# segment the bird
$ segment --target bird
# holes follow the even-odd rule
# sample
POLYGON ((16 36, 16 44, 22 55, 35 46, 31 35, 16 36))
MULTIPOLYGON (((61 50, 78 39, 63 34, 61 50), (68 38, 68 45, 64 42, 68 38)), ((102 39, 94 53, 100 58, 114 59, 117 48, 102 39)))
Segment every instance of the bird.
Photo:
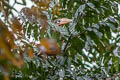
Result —
MULTIPOLYGON (((59 49, 59 45, 58 45, 56 40, 51 38, 44 38, 40 39, 40 44, 38 44, 36 45, 39 51, 39 55, 44 55, 47 56, 45 55, 50 56, 55 56, 60 54, 61 52, 60 47, 59 49)), ((54 20, 54 23, 59 27, 63 26, 64 25, 72 22, 72 19, 65 18, 62 18, 54 20)))

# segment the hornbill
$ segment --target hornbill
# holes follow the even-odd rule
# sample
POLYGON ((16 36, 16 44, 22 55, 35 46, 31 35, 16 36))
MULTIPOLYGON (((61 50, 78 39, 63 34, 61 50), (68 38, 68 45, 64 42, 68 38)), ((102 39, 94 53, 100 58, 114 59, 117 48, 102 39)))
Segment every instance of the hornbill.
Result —
MULTIPOLYGON (((37 46, 37 47, 39 50, 40 51, 39 54, 47 55, 48 56, 55 56, 59 54, 61 53, 59 52, 61 52, 57 43, 54 39, 52 39, 44 38, 40 40, 40 44, 38 45, 37 46)), ((57 19, 53 22, 59 27, 62 27, 64 25, 72 22, 72 19, 64 18, 60 18, 62 19, 57 19)))

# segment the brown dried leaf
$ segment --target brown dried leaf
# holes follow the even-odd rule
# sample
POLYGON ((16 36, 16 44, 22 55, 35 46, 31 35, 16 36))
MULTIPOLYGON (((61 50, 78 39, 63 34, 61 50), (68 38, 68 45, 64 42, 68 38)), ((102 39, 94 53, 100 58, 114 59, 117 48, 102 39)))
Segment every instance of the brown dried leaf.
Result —
POLYGON ((0 45, 1 43, 0 48, 5 50, 4 51, 4 52, 7 58, 9 59, 13 58, 12 57, 10 50, 5 41, 1 38, 0 39, 0 45))
POLYGON ((7 59, 12 62, 12 64, 18 67, 22 67, 23 65, 23 60, 21 59, 16 59, 12 54, 10 50, 7 45, 7 43, 6 45, 2 38, 0 38, 0 45, 1 43, 0 48, 4 50, 4 55, 5 53, 6 59, 7 59))
POLYGON ((9 32, 4 32, 3 35, 3 37, 8 45, 10 45, 10 48, 14 49, 17 48, 17 47, 14 42, 14 38, 15 39, 11 32, 7 31, 9 32), (5 37, 7 38, 4 38, 5 37))
POLYGON ((24 66, 24 60, 21 58, 12 58, 11 61, 13 64, 14 65, 20 68, 24 66))
POLYGON ((0 31, 1 36, 0 37, 1 37, 5 40, 2 41, 7 41, 5 42, 9 44, 11 48, 16 48, 16 46, 14 42, 14 38, 13 34, 9 31, 4 23, 0 20, 0 23, 1 27, 0 25, 1 33, 0 31))
POLYGON ((0 60, 5 60, 6 59, 5 55, 1 55, 1 52, 0 55, 0 60))
POLYGON ((24 7, 21 11, 21 13, 23 13, 26 18, 30 21, 33 22, 31 21, 32 17, 32 13, 30 8, 25 7, 25 9, 24 7))
POLYGON ((23 12, 24 16, 32 23, 37 23, 35 24, 40 23, 43 29, 46 29, 48 25, 48 19, 46 15, 37 7, 32 6, 31 10, 30 8, 24 8, 20 11, 23 12))
POLYGON ((59 46, 58 46, 57 42, 53 39, 49 39, 43 38, 45 39, 41 39, 40 42, 42 47, 40 47, 41 49, 40 49, 42 53, 42 49, 43 50, 43 52, 50 56, 55 56, 59 54, 60 52, 59 46), (43 49, 44 46, 45 49, 43 49))
POLYGON ((28 56, 32 59, 33 57, 34 59, 34 53, 32 48, 28 48, 27 51, 28 56))
POLYGON ((49 8, 50 0, 32 0, 34 3, 38 5, 38 7, 43 9, 46 10, 49 8))
POLYGON ((20 67, 23 65, 23 61, 21 60, 17 60, 14 55, 12 55, 11 49, 15 48, 12 46, 15 46, 14 42, 14 38, 12 34, 10 33, 5 25, 1 20, 0 22, 0 26, 1 24, 0 28, 1 32, 0 33, 0 47, 3 52, 4 55, 8 61, 12 62, 12 64, 17 66, 20 67))
POLYGON ((3 9, 3 6, 1 1, 0 3, 0 11, 4 10, 3 9))
POLYGON ((31 11, 32 15, 35 17, 36 23, 39 18, 39 14, 41 13, 38 8, 39 7, 36 7, 32 6, 31 11))
POLYGON ((23 59, 23 52, 24 51, 20 50, 20 54, 19 54, 21 59, 23 59))
POLYGON ((46 15, 42 14, 40 16, 40 23, 44 30, 45 29, 46 29, 48 25, 48 20, 46 15))
POLYGON ((15 16, 12 20, 12 22, 11 26, 14 32, 15 33, 21 35, 22 35, 22 29, 23 31, 22 25, 16 17, 15 16))

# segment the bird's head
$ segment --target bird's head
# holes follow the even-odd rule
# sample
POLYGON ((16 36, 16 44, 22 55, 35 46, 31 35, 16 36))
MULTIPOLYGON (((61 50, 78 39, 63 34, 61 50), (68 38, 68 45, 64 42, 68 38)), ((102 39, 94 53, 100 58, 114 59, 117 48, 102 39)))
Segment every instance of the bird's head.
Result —
POLYGON ((72 22, 72 19, 64 18, 60 18, 62 19, 57 19, 53 22, 58 26, 59 26, 67 24, 72 22))

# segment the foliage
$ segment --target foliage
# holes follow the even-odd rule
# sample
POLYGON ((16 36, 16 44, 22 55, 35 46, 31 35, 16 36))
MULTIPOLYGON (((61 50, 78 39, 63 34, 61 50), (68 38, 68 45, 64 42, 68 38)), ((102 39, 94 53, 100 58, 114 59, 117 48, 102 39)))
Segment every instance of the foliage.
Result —
POLYGON ((77 80, 103 80, 103 79, 107 80, 120 79, 120 29, 119 25, 120 21, 120 16, 118 13, 118 6, 120 2, 119 0, 31 0, 35 5, 30 8, 26 7, 27 1, 29 0, 22 0, 19 3, 18 0, 14 0, 14 4, 12 6, 10 3, 11 0, 0 0, 0 74, 1 78, 6 80, 10 79, 33 80, 77 80), (54 41, 56 47, 58 44, 61 51, 56 50, 57 52, 61 52, 61 55, 53 56, 47 56, 45 53, 44 57, 41 55, 36 55, 39 54, 38 46, 42 45, 35 42, 41 43, 41 39, 45 46, 46 47, 54 44, 46 44, 43 38, 53 39, 57 41, 54 41), (58 18, 62 18, 64 17, 74 19, 72 23, 59 27, 55 25, 54 20, 58 18), (21 11, 17 11, 17 8, 14 7, 14 5, 21 5, 25 6, 21 11), (16 12, 18 16, 16 16, 14 12, 16 12))

